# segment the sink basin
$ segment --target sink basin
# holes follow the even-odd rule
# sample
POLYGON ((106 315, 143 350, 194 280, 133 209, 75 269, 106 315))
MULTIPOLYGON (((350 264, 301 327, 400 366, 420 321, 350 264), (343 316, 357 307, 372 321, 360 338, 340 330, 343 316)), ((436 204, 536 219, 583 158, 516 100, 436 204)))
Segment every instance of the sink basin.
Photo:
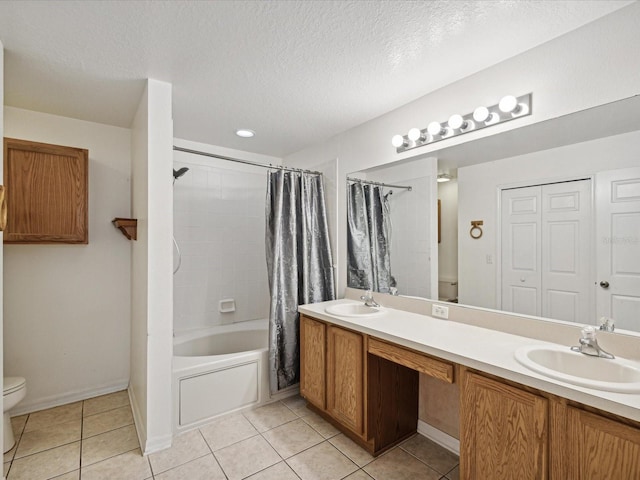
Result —
POLYGON ((515 351, 515 359, 524 366, 540 374, 571 384, 606 391, 624 393, 640 393, 640 363, 620 358, 610 359, 589 356, 578 352, 571 351, 569 347, 557 346, 538 345, 522 347, 515 351))
POLYGON ((362 303, 342 303, 327 307, 325 311, 330 314, 345 317, 372 317, 382 315, 386 312, 380 307, 371 307, 367 306, 362 303))

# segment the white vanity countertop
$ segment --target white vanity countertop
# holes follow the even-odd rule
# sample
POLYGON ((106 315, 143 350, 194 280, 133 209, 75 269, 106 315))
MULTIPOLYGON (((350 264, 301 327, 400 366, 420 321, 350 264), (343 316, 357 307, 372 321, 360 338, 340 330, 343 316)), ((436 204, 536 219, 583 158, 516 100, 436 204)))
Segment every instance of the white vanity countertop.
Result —
POLYGON ((552 379, 529 370, 516 361, 514 353, 518 347, 530 345, 555 345, 548 342, 456 322, 384 307, 387 313, 381 316, 364 318, 335 316, 324 312, 328 306, 341 303, 354 303, 350 298, 326 302, 302 305, 298 308, 301 313, 419 351, 519 383, 634 420, 640 421, 640 394, 615 393, 584 388, 552 379))

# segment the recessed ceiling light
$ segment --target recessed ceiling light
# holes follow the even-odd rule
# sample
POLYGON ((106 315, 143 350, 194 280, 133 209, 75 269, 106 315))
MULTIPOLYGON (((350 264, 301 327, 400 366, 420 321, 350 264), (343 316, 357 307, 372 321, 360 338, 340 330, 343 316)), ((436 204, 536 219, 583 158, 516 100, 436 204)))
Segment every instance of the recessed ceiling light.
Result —
POLYGON ((250 138, 255 136, 255 132, 253 130, 247 129, 237 129, 236 131, 236 135, 240 137, 246 138, 250 138))

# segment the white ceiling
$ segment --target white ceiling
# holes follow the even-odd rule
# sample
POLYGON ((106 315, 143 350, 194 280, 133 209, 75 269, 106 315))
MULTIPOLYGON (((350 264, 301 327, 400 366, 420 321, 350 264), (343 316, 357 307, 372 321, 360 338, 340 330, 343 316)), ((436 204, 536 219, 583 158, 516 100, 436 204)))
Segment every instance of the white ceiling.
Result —
POLYGON ((321 141, 385 113, 437 89, 561 35, 634 1, 431 0, 427 1, 378 0, 162 1, 0 1, 0 37, 5 49, 5 105, 129 128, 147 77, 173 84, 174 135, 179 138, 281 157, 321 141), (258 132, 254 139, 243 140, 233 134, 241 126, 258 132))

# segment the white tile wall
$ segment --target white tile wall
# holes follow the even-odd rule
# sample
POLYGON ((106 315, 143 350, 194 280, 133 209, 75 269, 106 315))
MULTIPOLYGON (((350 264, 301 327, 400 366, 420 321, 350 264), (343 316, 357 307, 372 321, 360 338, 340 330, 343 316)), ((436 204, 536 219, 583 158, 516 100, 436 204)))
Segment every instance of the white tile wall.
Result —
POLYGON ((429 231, 430 219, 429 210, 424 206, 430 203, 430 176, 405 180, 393 181, 397 184, 412 186, 412 191, 393 189, 393 193, 389 198, 391 211, 392 229, 391 271, 396 280, 399 294, 425 297, 430 298, 430 264, 429 231))
MULTIPOLYGON (((264 239, 265 219, 266 170, 261 168, 230 165, 218 166, 195 164, 175 161, 174 168, 189 167, 189 171, 174 183, 174 234, 182 254, 182 265, 174 277, 174 330, 182 330, 224 324, 268 317, 269 298, 264 239), (235 298, 236 311, 232 313, 219 313, 219 300, 235 298)), ((174 248, 174 265, 178 262, 174 248)))

